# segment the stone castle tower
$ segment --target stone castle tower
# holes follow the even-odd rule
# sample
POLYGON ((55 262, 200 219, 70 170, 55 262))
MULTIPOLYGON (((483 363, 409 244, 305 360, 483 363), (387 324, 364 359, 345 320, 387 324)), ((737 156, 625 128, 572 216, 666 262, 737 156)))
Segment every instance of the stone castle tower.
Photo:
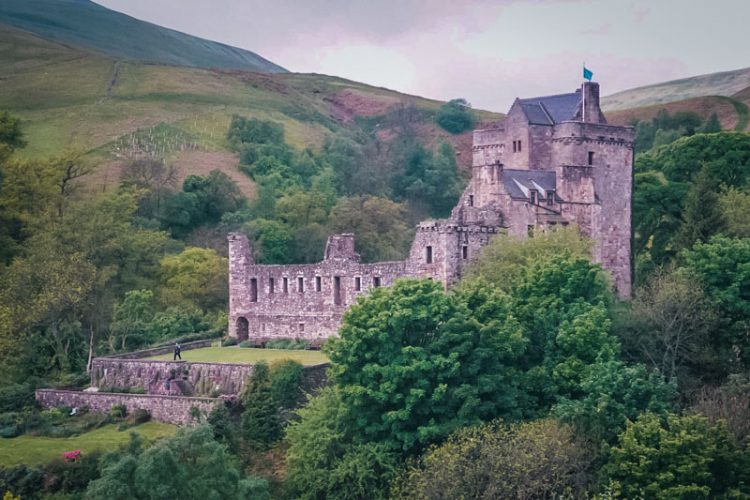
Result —
POLYGON ((424 221, 418 225, 409 256, 403 261, 362 264, 354 249, 354 234, 331 235, 326 246, 324 260, 317 264, 301 265, 258 265, 254 263, 249 242, 243 234, 229 234, 230 297, 229 334, 242 340, 250 339, 259 344, 274 339, 303 339, 315 345, 336 334, 344 310, 372 287, 387 286, 400 277, 429 277, 450 286, 461 278, 467 264, 495 234, 521 237, 572 224, 596 243, 593 258, 611 273, 618 296, 629 297, 631 289, 631 199, 634 132, 632 128, 608 125, 599 105, 599 84, 587 81, 574 93, 526 99, 516 99, 504 121, 474 132, 472 174, 471 181, 448 219, 424 221))

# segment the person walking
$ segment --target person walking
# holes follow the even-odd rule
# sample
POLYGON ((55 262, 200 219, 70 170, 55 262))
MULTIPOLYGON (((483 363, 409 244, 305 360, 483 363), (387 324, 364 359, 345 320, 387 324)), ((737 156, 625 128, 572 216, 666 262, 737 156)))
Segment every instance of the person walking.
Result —
POLYGON ((174 349, 173 361, 179 358, 181 361, 181 347, 179 343, 176 343, 174 349))

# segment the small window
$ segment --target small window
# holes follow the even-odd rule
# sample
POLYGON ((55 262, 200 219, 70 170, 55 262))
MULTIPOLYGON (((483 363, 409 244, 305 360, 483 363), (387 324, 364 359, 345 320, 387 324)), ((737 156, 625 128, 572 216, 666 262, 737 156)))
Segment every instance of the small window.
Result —
POLYGON ((316 276, 315 279, 315 284, 316 292, 320 292, 322 288, 321 278, 320 276, 316 276))
POLYGON ((522 141, 520 140, 518 140, 518 152, 521 152, 522 150, 522 141))
POLYGON ((361 278, 359 277, 355 277, 354 280, 354 287, 355 291, 361 291, 361 278))
POLYGON ((474 206, 474 195, 469 195, 469 206, 472 207, 474 206))
POLYGON ((381 286, 381 278, 379 277, 374 277, 373 280, 373 286, 376 287, 376 288, 381 286))
POLYGON ((305 324, 303 323, 299 323, 298 326, 298 331, 300 332, 304 332, 305 330, 305 324))
POLYGON ((269 294, 273 294, 275 291, 275 282, 274 278, 269 278, 269 294))
POLYGON ((588 154, 588 165, 593 165, 594 159, 594 153, 593 151, 589 151, 588 154))
POLYGON ((298 277, 297 280, 297 291, 300 293, 304 293, 304 278, 302 277, 298 277))
POLYGON ((250 283, 250 301, 253 302, 257 302, 258 300, 258 283, 256 278, 251 278, 250 283))
POLYGON ((517 152, 517 141, 514 140, 512 144, 513 151, 514 153, 517 152))
POLYGON ((554 201, 554 191, 548 191, 547 194, 547 204, 549 205, 553 205, 554 201))
POLYGON ((334 305, 341 305, 342 301, 341 278, 338 276, 333 277, 334 297, 334 305))
POLYGON ((530 202, 533 204, 537 204, 538 202, 538 191, 534 190, 530 190, 530 202))
POLYGON ((283 284, 283 293, 288 293, 288 278, 284 276, 282 286, 283 284))
POLYGON ((464 246, 466 245, 462 246, 462 259, 466 260, 468 257, 468 246, 464 246))
POLYGON ((425 250, 425 262, 430 265, 433 261, 432 246, 427 246, 425 250))

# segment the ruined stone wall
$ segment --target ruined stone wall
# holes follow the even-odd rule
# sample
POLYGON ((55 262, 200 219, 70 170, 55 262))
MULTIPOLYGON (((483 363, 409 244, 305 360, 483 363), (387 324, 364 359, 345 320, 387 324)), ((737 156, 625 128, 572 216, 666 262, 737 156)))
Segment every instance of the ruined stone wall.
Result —
POLYGON ((239 394, 243 388, 246 380, 253 370, 253 365, 243 364, 192 362, 188 361, 161 361, 109 358, 96 358, 92 361, 91 382, 92 387, 107 388, 105 387, 131 388, 138 387, 144 389, 147 394, 209 396, 213 393, 224 394, 239 394))
POLYGON ((153 420, 180 425, 186 425, 192 423, 191 408, 197 408, 206 417, 217 404, 224 404, 220 399, 153 395, 139 395, 108 393, 94 393, 75 391, 44 389, 36 390, 36 399, 44 409, 61 406, 78 407, 88 406, 91 411, 107 414, 114 405, 125 405, 129 414, 138 409, 148 410, 153 420))

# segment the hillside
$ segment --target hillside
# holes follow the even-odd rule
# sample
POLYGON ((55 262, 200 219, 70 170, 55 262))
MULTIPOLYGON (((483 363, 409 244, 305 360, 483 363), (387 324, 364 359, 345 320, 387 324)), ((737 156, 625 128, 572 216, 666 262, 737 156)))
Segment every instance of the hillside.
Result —
POLYGON ((729 97, 750 87, 750 68, 702 75, 650 85, 624 91, 607 96, 602 99, 602 106, 605 111, 615 111, 669 103, 694 98, 708 96, 722 96, 729 97))
POLYGON ((108 9, 88 0, 3 0, 0 4, 0 22, 23 29, 49 40, 94 51, 120 59, 203 68, 221 68, 274 73, 285 72, 283 68, 250 51, 203 39, 148 23, 108 9))
MULTIPOLYGON (((251 195, 248 178, 236 169, 237 159, 228 149, 225 138, 232 114, 267 119, 284 124, 287 142, 296 148, 319 147, 328 135, 354 126, 358 117, 382 115, 395 106, 410 105, 422 111, 418 132, 423 142, 434 146, 443 139, 452 142, 464 167, 470 159, 471 135, 451 136, 435 126, 431 116, 442 103, 325 75, 283 73, 265 74, 235 70, 212 70, 125 61, 55 43, 28 32, 0 26, 0 79, 3 91, 0 95, 0 107, 22 118, 29 145, 21 153, 27 157, 47 157, 70 147, 91 151, 99 157, 101 165, 90 182, 102 189, 118 181, 120 161, 141 149, 150 149, 178 164, 181 176, 204 173, 218 167, 233 177, 251 195)), ((480 120, 498 120, 502 115, 477 111, 480 120)), ((378 129, 383 137, 389 137, 389 126, 385 123, 378 129)))

